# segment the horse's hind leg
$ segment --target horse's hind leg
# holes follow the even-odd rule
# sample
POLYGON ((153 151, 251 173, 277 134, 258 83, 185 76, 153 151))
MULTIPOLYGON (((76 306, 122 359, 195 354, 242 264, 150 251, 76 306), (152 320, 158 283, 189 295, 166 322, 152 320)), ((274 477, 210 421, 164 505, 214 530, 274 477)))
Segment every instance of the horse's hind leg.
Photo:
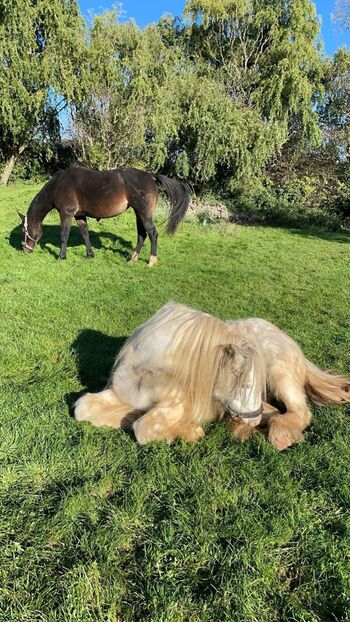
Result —
POLYGON ((87 253, 86 257, 88 258, 92 258, 94 257, 94 253, 91 245, 88 228, 86 216, 75 216, 75 219, 78 225, 82 235, 86 248, 87 253))
POLYGON ((136 246, 131 256, 130 261, 135 263, 138 259, 140 253, 145 241, 147 234, 146 230, 139 216, 136 213, 137 231, 138 235, 137 242, 136 246))
POLYGON ((148 265, 151 267, 156 264, 158 260, 157 255, 157 245, 158 233, 151 217, 145 222, 145 228, 150 239, 151 243, 151 253, 149 263, 148 265))
POLYGON ((286 413, 274 416, 268 421, 268 439, 276 449, 282 450, 304 439, 302 431, 310 424, 311 418, 311 413, 307 405, 305 393, 302 383, 300 383, 291 375, 285 374, 278 382, 274 390, 276 397, 284 403, 286 407, 286 413))
POLYGON ((149 263, 148 265, 151 267, 157 263, 157 245, 158 233, 152 217, 156 206, 157 196, 154 196, 149 202, 141 201, 137 208, 133 207, 137 218, 137 222, 140 221, 143 226, 143 230, 147 233, 151 243, 151 253, 149 263))

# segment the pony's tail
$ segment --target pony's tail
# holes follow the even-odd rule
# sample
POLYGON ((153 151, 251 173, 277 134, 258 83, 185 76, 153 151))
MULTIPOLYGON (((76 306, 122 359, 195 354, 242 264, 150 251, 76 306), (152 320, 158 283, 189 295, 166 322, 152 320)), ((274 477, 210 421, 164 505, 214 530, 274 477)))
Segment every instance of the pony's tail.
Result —
POLYGON ((324 405, 332 403, 339 404, 350 403, 350 378, 342 375, 334 375, 318 368, 309 361, 306 360, 306 378, 305 389, 308 396, 315 404, 324 405))
POLYGON ((166 233, 170 235, 174 234, 178 226, 185 216, 190 203, 190 194, 188 186, 184 183, 177 180, 171 179, 161 174, 158 173, 154 175, 154 179, 161 184, 169 197, 171 202, 171 210, 167 222, 166 233))

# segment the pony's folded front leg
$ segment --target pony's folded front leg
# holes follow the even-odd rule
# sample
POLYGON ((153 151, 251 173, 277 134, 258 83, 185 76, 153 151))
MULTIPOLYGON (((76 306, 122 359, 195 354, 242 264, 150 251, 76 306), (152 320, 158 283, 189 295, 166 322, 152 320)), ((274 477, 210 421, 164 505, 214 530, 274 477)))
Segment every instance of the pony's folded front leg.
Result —
MULTIPOLYGON (((103 426, 107 426, 116 428, 123 427, 132 427, 132 414, 133 408, 129 405, 121 402, 116 393, 111 389, 106 389, 96 394, 88 393, 79 398, 75 405, 75 418, 80 421, 85 420, 98 427, 103 426)), ((140 413, 135 413, 135 417, 140 415, 140 413)))
POLYGON ((174 398, 159 402, 149 411, 133 423, 133 428, 137 441, 141 444, 145 444, 157 440, 167 440, 170 442, 177 437, 181 437, 190 442, 194 442, 205 435, 202 428, 189 420, 186 416, 185 405, 180 398, 174 398))
POLYGON ((284 402, 287 409, 286 413, 274 416, 268 421, 268 440, 275 448, 281 451, 304 439, 303 430, 310 424, 311 418, 311 413, 306 403, 306 399, 303 390, 299 385, 288 384, 278 387, 278 398, 284 402))

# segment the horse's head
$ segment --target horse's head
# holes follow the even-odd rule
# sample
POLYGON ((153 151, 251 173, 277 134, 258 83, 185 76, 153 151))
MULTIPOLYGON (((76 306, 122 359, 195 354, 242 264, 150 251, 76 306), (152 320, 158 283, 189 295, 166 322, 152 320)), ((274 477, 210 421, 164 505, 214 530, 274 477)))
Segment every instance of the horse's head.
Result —
POLYGON ((22 247, 23 252, 27 253, 31 253, 34 249, 36 244, 40 238, 42 234, 42 228, 41 223, 34 224, 33 222, 28 220, 28 214, 24 215, 18 212, 22 223, 22 228, 21 226, 23 236, 22 247))
POLYGON ((256 345, 241 339, 237 344, 226 346, 223 351, 214 390, 214 397, 223 404, 225 408, 233 417, 238 418, 248 425, 254 427, 260 423, 263 406, 262 402, 266 389, 266 375, 264 362, 261 354, 256 345))

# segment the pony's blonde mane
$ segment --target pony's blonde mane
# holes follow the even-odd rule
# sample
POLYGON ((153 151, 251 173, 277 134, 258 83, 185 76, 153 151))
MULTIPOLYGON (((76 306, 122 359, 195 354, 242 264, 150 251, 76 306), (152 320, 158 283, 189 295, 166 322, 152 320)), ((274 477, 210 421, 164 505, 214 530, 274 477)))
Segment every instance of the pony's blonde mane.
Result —
MULTIPOLYGON (((244 364, 237 378, 237 390, 241 391, 254 364, 254 371, 257 375, 256 385, 264 392, 266 383, 263 359, 257 346, 245 330, 242 338, 235 322, 225 322, 206 313, 192 309, 178 303, 168 303, 164 307, 145 323, 139 327, 127 341, 119 353, 115 363, 114 370, 131 349, 135 352, 142 344, 143 340, 156 330, 170 328, 176 330, 166 355, 172 371, 169 377, 169 393, 174 386, 181 387, 185 403, 185 407, 190 413, 193 421, 210 421, 220 409, 214 398, 214 389, 218 374, 224 355, 224 349, 229 346, 239 349, 244 359, 244 364)), ((158 371, 162 362, 158 359, 157 364, 158 371)))

